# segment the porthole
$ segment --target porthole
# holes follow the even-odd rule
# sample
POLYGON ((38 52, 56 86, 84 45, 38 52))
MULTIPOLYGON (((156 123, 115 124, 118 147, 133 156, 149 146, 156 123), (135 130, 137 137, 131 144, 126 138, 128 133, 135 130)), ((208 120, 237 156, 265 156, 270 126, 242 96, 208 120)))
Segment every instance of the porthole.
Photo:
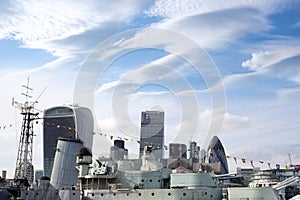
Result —
POLYGON ((156 193, 151 193, 152 196, 156 195, 154 194, 156 193))
POLYGON ((183 193, 183 196, 186 196, 186 193, 183 193))
POLYGON ((137 194, 140 196, 141 196, 141 193, 137 194))
POLYGON ((171 193, 168 193, 168 196, 171 196, 171 193))

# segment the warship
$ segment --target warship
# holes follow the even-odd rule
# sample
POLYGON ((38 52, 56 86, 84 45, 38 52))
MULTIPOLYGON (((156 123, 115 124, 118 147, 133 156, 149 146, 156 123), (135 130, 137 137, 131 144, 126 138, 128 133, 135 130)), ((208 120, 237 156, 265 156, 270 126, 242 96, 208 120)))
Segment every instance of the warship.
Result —
MULTIPOLYGON (((290 178, 280 181, 276 181, 272 180, 267 177, 268 172, 262 173, 260 170, 254 177, 252 183, 247 186, 239 185, 234 185, 232 180, 240 177, 232 174, 217 174, 212 171, 203 171, 203 169, 194 168, 190 168, 189 164, 180 159, 170 160, 160 160, 155 157, 155 149, 150 145, 144 147, 143 156, 139 159, 128 159, 128 158, 117 160, 107 157, 94 158, 90 149, 83 146, 81 140, 75 139, 59 138, 51 178, 42 176, 38 182, 30 186, 22 185, 3 187, 0 193, 0 199, 17 199, 28 200, 37 199, 62 200, 66 199, 73 200, 127 199, 173 199, 171 200, 196 199, 203 200, 207 199, 214 200, 237 199, 275 199, 286 199, 280 191, 292 185, 299 189, 299 174, 290 173, 290 178), (265 181, 261 181, 263 174, 265 181)), ((269 175, 274 178, 274 173, 271 171, 269 175)), ((197 163, 193 166, 202 166, 197 163)), ((206 169, 209 168, 207 164, 206 169)))

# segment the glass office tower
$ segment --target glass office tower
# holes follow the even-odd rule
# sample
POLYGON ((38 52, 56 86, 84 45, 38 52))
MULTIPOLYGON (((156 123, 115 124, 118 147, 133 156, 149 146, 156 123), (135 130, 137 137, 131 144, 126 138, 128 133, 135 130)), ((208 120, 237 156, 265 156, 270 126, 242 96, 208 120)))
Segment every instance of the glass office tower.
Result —
POLYGON ((156 158, 163 158, 164 138, 164 112, 160 111, 145 111, 141 113, 141 122, 140 143, 140 157, 143 155, 144 147, 149 145, 153 145, 152 146, 155 151, 154 150, 156 158))
POLYGON ((51 177, 51 175, 57 144, 57 138, 59 137, 75 139, 80 139, 85 147, 92 149, 93 137, 93 129, 94 125, 92 113, 88 108, 76 106, 60 106, 56 107, 50 108, 44 111, 43 134, 43 145, 44 153, 43 151, 44 159, 43 157, 44 171, 44 175, 51 177))
POLYGON ((220 162, 221 166, 221 172, 222 174, 226 174, 229 172, 227 160, 224 148, 221 142, 217 136, 214 136, 211 140, 207 152, 206 160, 207 158, 207 163, 215 163, 220 162))

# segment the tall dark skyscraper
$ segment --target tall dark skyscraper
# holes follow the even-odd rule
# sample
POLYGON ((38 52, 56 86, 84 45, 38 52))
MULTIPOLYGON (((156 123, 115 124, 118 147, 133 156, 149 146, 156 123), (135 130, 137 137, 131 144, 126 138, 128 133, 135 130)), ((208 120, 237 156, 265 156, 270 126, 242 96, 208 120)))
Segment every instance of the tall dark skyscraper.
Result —
POLYGON ((80 139, 85 147, 92 149, 93 137, 93 126, 94 128, 93 117, 91 111, 87 108, 75 106, 61 106, 57 107, 50 108, 44 111, 44 117, 43 140, 43 146, 44 150, 43 154, 44 156, 43 160, 44 168, 44 175, 51 177, 51 175, 57 143, 57 138, 60 137, 67 138, 80 139))
POLYGON ((152 144, 153 147, 155 151, 155 155, 159 158, 163 158, 164 138, 164 112, 160 111, 145 111, 141 113, 141 122, 140 143, 140 157, 143 155, 144 147, 148 145, 152 144))

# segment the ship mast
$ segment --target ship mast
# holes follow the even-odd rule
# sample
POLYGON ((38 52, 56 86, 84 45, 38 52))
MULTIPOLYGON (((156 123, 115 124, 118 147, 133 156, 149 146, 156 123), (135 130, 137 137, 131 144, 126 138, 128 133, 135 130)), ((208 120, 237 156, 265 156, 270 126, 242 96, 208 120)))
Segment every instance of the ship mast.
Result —
POLYGON ((15 171, 15 177, 14 175, 15 180, 23 180, 29 183, 29 184, 33 182, 33 178, 34 170, 32 163, 33 129, 33 121, 38 118, 38 113, 34 113, 34 107, 37 101, 29 101, 29 99, 33 97, 29 94, 33 89, 29 87, 29 77, 27 80, 27 85, 21 85, 26 90, 22 94, 25 98, 25 102, 23 103, 16 102, 13 97, 12 105, 21 110, 21 114, 23 117, 21 132, 19 141, 18 152, 15 171))

